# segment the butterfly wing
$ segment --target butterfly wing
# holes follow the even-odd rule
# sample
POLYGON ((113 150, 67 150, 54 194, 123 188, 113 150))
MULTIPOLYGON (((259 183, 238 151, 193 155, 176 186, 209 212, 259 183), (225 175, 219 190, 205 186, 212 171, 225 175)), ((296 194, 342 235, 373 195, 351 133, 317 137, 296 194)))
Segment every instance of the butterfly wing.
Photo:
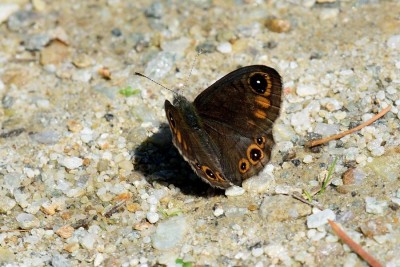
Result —
POLYGON ((259 65, 255 65, 242 68, 230 73, 216 82, 200 94, 193 103, 198 115, 203 123, 202 127, 207 133, 220 152, 220 164, 223 175, 235 184, 240 184, 242 180, 258 173, 269 160, 274 142, 272 135, 272 127, 279 114, 281 104, 282 86, 281 78, 277 71, 270 67, 259 65))
POLYGON ((171 129, 173 142, 181 154, 190 165, 197 175, 213 186, 223 188, 231 187, 231 182, 223 176, 221 166, 218 159, 221 157, 221 152, 219 149, 209 137, 203 128, 202 122, 198 116, 192 103, 191 103, 181 96, 177 96, 174 100, 174 105, 167 100, 165 102, 165 109, 167 118, 171 129))

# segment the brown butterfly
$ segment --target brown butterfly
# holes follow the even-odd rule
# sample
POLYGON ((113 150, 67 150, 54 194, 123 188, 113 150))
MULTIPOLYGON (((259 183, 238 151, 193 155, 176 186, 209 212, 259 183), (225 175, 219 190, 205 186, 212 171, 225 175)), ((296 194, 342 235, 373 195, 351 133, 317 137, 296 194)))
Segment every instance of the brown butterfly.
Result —
POLYGON ((202 179, 215 187, 226 188, 232 185, 241 185, 242 181, 258 173, 269 162, 274 142, 272 132, 273 123, 279 115, 281 103, 282 87, 281 77, 275 69, 261 65, 253 65, 238 69, 228 74, 209 87, 196 97, 193 103, 189 102, 184 96, 176 94, 172 105, 167 99, 165 103, 165 109, 173 137, 173 142, 185 159, 202 179))

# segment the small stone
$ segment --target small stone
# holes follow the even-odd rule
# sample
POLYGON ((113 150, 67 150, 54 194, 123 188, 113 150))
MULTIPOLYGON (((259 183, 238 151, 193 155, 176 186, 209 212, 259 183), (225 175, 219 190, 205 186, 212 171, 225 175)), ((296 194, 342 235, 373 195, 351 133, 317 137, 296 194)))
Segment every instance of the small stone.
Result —
POLYGON ((318 89, 314 86, 310 84, 299 84, 296 89, 296 91, 297 95, 302 96, 307 96, 314 95, 318 93, 318 89))
POLYGON ((228 42, 222 42, 224 43, 220 43, 217 47, 217 50, 220 52, 225 54, 233 52, 232 51, 232 45, 228 42))
POLYGON ((182 241, 185 235, 188 226, 186 220, 186 218, 182 215, 178 215, 180 216, 175 216, 164 221, 158 224, 156 231, 152 238, 153 243, 153 247, 160 250, 168 250, 174 248, 178 243, 182 241))
POLYGON ((245 180, 242 184, 242 188, 246 191, 248 192, 252 192, 260 194, 267 192, 268 190, 272 188, 275 183, 275 180, 273 176, 269 174, 265 173, 262 173, 258 175, 245 180))
POLYGON ((41 65, 47 65, 51 64, 58 65, 65 61, 70 56, 70 52, 68 46, 64 43, 57 40, 52 40, 49 45, 45 47, 41 50, 40 61, 41 65))
POLYGON ((86 233, 85 235, 81 237, 80 242, 80 243, 84 249, 92 250, 96 241, 96 235, 95 235, 91 233, 86 233))
POLYGON ((83 128, 83 126, 78 122, 74 120, 70 120, 67 122, 67 126, 68 130, 74 133, 80 132, 83 128))
POLYGON ((0 24, 7 20, 12 14, 18 10, 19 10, 19 5, 15 3, 9 2, 11 3, 0 3, 0 24))
POLYGON ((68 169, 76 169, 82 166, 83 165, 83 161, 81 158, 77 157, 65 157, 60 159, 59 160, 59 164, 67 168, 68 169))
POLYGON ((303 158, 303 162, 307 164, 310 163, 314 162, 313 161, 313 159, 312 155, 307 155, 303 158))
POLYGON ((35 10, 40 12, 45 11, 46 7, 46 3, 42 0, 32 0, 33 8, 34 6, 35 10))
POLYGON ((59 134, 53 131, 45 131, 36 133, 30 135, 30 139, 31 138, 35 141, 42 144, 52 145, 58 143, 58 142, 60 138, 59 134))
POLYGON ((62 255, 58 253, 55 253, 52 258, 51 262, 51 266, 56 267, 68 267, 73 266, 71 262, 66 258, 62 255))
POLYGON ((213 213, 215 217, 218 217, 224 214, 224 210, 220 207, 218 207, 214 209, 213 213))
POLYGON ((68 225, 63 225, 65 226, 60 227, 55 233, 61 237, 65 239, 70 238, 73 234, 75 230, 72 226, 68 225))
POLYGON ((162 3, 157 1, 150 5, 145 11, 145 15, 146 17, 160 19, 162 16, 164 12, 162 3))
POLYGON ((137 212, 135 211, 141 210, 141 205, 138 203, 134 203, 136 202, 132 203, 128 202, 127 205, 127 210, 130 212, 137 212))
POLYGON ((400 51, 400 35, 394 35, 390 36, 386 43, 389 48, 392 49, 399 49, 400 51))
POLYGON ((146 215, 147 220, 151 223, 153 224, 155 223, 159 220, 159 216, 158 213, 154 212, 148 212, 146 215))
POLYGON ((333 135, 339 133, 339 125, 335 124, 319 123, 317 123, 313 132, 319 134, 324 137, 333 135))
POLYGON ((354 168, 350 168, 343 174, 342 181, 343 179, 343 184, 346 185, 350 185, 355 184, 354 170, 355 170, 354 168))
POLYGON ((230 187, 225 190, 225 195, 228 196, 238 196, 243 195, 245 191, 244 188, 237 186, 236 187, 235 185, 230 187))
POLYGON ((329 218, 329 220, 335 220, 336 216, 334 212, 332 210, 328 209, 321 211, 318 212, 308 216, 307 219, 307 227, 310 228, 317 228, 327 223, 329 218))
POLYGON ((335 18, 337 17, 339 13, 339 9, 337 8, 322 8, 320 13, 319 18, 323 20, 335 18))
POLYGON ((261 247, 256 247, 258 248, 253 248, 251 251, 252 256, 257 257, 258 257, 264 254, 264 249, 261 247))
POLYGON ((376 214, 383 214, 385 210, 386 211, 388 204, 386 201, 379 201, 374 197, 367 197, 365 198, 366 206, 366 211, 367 213, 376 214))
POLYGON ((20 228, 24 229, 28 229, 37 228, 40 226, 40 222, 34 215, 26 213, 21 213, 16 216, 16 219, 20 228))
POLYGON ((86 68, 93 65, 94 63, 94 59, 86 54, 79 54, 73 58, 72 63, 78 68, 86 68))
POLYGON ((57 209, 60 207, 58 203, 54 203, 44 202, 41 207, 41 209, 45 214, 49 215, 53 215, 55 214, 57 209))
POLYGON ((2 204, 0 206, 0 214, 6 213, 14 208, 16 204, 16 201, 13 199, 3 195, 2 198, 2 204))
POLYGON ((267 20, 265 25, 270 31, 280 33, 287 32, 291 29, 291 25, 289 21, 288 20, 273 18, 267 20))
POLYGON ((79 249, 79 243, 75 242, 65 245, 63 249, 68 252, 71 253, 72 253, 77 250, 79 249))
POLYGON ((102 262, 103 264, 104 259, 104 255, 101 253, 97 253, 94 260, 94 263, 93 263, 95 267, 97 266, 101 266, 102 262))
POLYGON ((50 36, 46 33, 40 33, 28 37, 25 41, 24 45, 26 50, 31 51, 39 51, 50 42, 50 36))

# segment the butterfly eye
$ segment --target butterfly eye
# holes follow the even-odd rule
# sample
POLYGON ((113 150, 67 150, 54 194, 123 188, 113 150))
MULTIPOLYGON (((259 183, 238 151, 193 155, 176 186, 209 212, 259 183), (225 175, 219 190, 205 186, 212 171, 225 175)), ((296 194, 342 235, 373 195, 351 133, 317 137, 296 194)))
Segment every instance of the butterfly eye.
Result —
POLYGON ((174 119, 172 115, 172 112, 170 111, 168 111, 168 116, 171 127, 174 128, 176 127, 176 124, 174 119))
POLYGON ((270 86, 268 80, 267 82, 266 76, 260 73, 254 73, 249 79, 249 83, 251 87, 256 93, 264 95, 267 90, 270 86))
POLYGON ((259 160, 263 158, 264 156, 263 152, 257 145, 253 144, 249 146, 247 150, 247 156, 250 161, 253 165, 257 164, 259 160))

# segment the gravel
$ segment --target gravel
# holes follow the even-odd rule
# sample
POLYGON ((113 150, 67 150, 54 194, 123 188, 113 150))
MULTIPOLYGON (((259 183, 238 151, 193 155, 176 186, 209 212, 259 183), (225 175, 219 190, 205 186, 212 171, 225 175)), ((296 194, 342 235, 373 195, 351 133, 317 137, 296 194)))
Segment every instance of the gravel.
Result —
POLYGON ((92 0, 76 2, 61 1, 23 0, 0 4, 0 140, 0 265, 11 266, 177 266, 177 261, 200 266, 320 266, 321 259, 334 266, 366 264, 333 234, 326 220, 334 218, 351 237, 387 266, 400 266, 395 240, 400 240, 399 216, 400 194, 399 178, 400 158, 400 40, 398 29, 399 4, 394 1, 282 1, 190 1, 107 1, 99 3, 92 0), (273 129, 276 145, 272 152, 271 160, 259 174, 226 191, 211 188, 197 177, 173 146, 163 107, 166 99, 172 100, 174 89, 191 100, 219 78, 242 65, 265 64, 278 70, 283 80, 284 93, 281 114, 273 129), (344 131, 361 124, 389 105, 393 108, 383 118, 358 132, 313 149, 303 147, 306 141, 344 131), (332 183, 322 192, 306 198, 315 208, 291 196, 317 191, 336 157, 336 165, 332 174, 332 183), (133 74, 142 72, 166 88, 133 74))

